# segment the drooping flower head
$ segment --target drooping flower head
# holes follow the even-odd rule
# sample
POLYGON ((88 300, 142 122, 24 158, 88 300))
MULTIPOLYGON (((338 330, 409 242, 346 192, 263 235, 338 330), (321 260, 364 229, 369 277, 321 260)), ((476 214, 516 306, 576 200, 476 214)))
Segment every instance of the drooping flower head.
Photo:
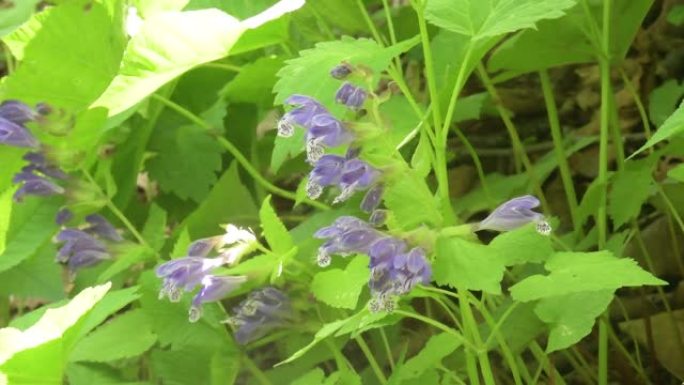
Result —
POLYGON ((348 107, 354 110, 360 109, 363 105, 367 97, 367 92, 360 87, 355 86, 349 82, 345 82, 338 90, 335 97, 337 103, 343 104, 348 107))
POLYGON ((531 222, 536 223, 538 232, 547 235, 552 231, 551 227, 542 214, 532 210, 540 205, 539 201, 536 197, 529 195, 517 197, 505 202, 499 206, 487 217, 475 226, 474 231, 484 230, 505 231, 509 231, 518 228, 531 222))
POLYGON ((16 184, 21 184, 21 186, 15 193, 13 198, 15 202, 21 202, 26 195, 43 196, 51 196, 65 193, 65 189, 56 182, 65 180, 69 177, 58 168, 48 163, 42 154, 34 152, 29 152, 22 158, 30 163, 23 167, 21 171, 15 174, 12 181, 16 184))
POLYGON ((16 147, 31 148, 37 149, 41 145, 25 126, 25 124, 36 119, 39 116, 30 107, 25 104, 15 100, 8 100, 0 104, 0 143, 16 147))
POLYGON ((330 226, 322 228, 315 233, 314 237, 327 240, 319 249, 317 259, 319 265, 324 267, 330 264, 332 255, 348 255, 352 253, 360 253, 368 255, 370 259, 369 265, 371 272, 369 284, 373 298, 370 304, 371 310, 376 311, 383 309, 390 312, 394 305, 395 297, 408 293, 412 288, 419 284, 428 284, 431 279, 432 271, 423 249, 419 247, 409 248, 405 241, 396 237, 387 235, 375 229, 365 222, 357 218, 349 216, 344 216, 339 218, 330 226))
MULTIPOLYGON (((95 265, 103 261, 111 258, 110 243, 117 243, 123 241, 123 239, 113 226, 103 217, 96 214, 85 217, 89 225, 81 228, 63 228, 55 237, 55 241, 62 244, 55 259, 59 262, 66 263, 70 272, 74 274, 78 269, 95 265)), ((57 216, 58 222, 65 220, 62 217, 73 215, 68 209, 61 209, 57 216)))
POLYGON ((306 139, 307 160, 311 163, 316 162, 324 153, 325 147, 333 147, 348 143, 354 138, 342 123, 329 113, 327 109, 317 101, 310 97, 302 95, 293 95, 285 100, 285 104, 294 107, 283 116, 278 123, 278 135, 285 137, 293 136, 295 125, 300 126, 307 130, 306 139))
POLYGON ((77 229, 68 228, 60 231, 54 239, 63 244, 58 253, 56 258, 58 262, 66 263, 70 272, 73 274, 79 269, 97 264, 102 261, 110 258, 110 255, 105 244, 94 236, 84 231, 77 229))
POLYGON ((223 261, 219 258, 206 258, 191 256, 175 259, 164 263, 156 268, 156 276, 163 279, 162 287, 159 294, 159 300, 168 297, 171 302, 179 302, 183 291, 190 292, 202 283, 203 278, 216 268, 223 265, 223 261))
POLYGON ((267 287, 262 289, 253 291, 238 306, 233 309, 233 316, 226 321, 235 328, 235 338, 237 342, 243 345, 262 337, 272 330, 287 324, 292 317, 292 309, 290 301, 286 294, 279 290, 273 287, 267 287))

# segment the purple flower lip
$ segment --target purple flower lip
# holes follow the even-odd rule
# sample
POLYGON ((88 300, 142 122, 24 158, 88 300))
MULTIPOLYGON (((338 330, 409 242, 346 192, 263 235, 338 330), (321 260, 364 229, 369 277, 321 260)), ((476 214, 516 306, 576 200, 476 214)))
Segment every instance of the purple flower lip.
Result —
POLYGON ((539 201, 536 197, 529 195, 517 197, 505 202, 499 206, 487 217, 479 223, 475 225, 474 231, 484 230, 505 231, 509 231, 518 228, 531 222, 538 223, 544 223, 548 226, 550 231, 550 226, 546 223, 542 214, 531 210, 541 205, 539 201))

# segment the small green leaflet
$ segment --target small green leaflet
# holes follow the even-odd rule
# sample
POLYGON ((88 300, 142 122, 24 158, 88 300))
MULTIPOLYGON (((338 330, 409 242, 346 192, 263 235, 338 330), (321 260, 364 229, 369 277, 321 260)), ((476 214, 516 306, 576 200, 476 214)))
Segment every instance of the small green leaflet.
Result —
POLYGON ((532 275, 521 281, 510 288, 511 295, 515 300, 525 302, 543 298, 552 297, 588 291, 613 290, 622 287, 631 287, 647 285, 666 285, 666 282, 657 278, 637 265, 636 261, 629 258, 617 258, 610 252, 605 250, 597 252, 559 252, 555 254, 546 262, 545 269, 551 273, 547 275, 532 275))
POLYGON ((577 1, 571 0, 429 0, 424 14, 427 20, 440 27, 451 31, 470 36, 475 40, 504 34, 527 28, 534 28, 537 21, 544 19, 554 19, 564 15, 564 11, 574 6, 577 1))
POLYGON ((264 235, 272 251, 277 254, 285 254, 295 246, 290 235, 271 205, 271 196, 269 195, 264 201, 259 212, 259 218, 263 229, 264 235))
POLYGON ((147 162, 147 167, 152 177, 158 181, 162 190, 166 192, 172 192, 182 199, 191 199, 199 203, 206 197, 217 178, 216 173, 222 166, 221 156, 223 149, 204 129, 194 125, 184 125, 173 127, 157 127, 151 139, 150 148, 158 154, 147 162))
POLYGON ((422 224, 440 224, 442 220, 442 216, 437 206, 436 201, 425 182, 423 178, 419 177, 414 170, 407 170, 394 181, 390 181, 383 194, 383 199, 387 208, 391 210, 394 218, 400 228, 408 230, 416 227, 422 224))
POLYGON ((496 248, 479 244, 456 237, 452 238, 438 238, 436 248, 437 255, 433 265, 433 279, 440 285, 447 285, 453 288, 473 290, 480 290, 493 294, 501 294, 501 288, 500 283, 503 278, 505 267, 503 259, 496 248))
POLYGON ((400 366, 392 374, 387 384, 398 384, 405 380, 416 378, 422 375, 425 371, 433 368, 441 362, 443 358, 454 352, 461 344, 461 341, 456 339, 452 334, 446 333, 432 335, 420 352, 400 366))
POLYGON ((653 179, 651 175, 653 166, 653 162, 648 159, 635 161, 635 160, 626 162, 624 168, 613 175, 608 198, 608 206, 607 211, 613 221, 614 228, 616 229, 639 215, 642 206, 653 192, 653 179))
POLYGON ((96 99, 106 88, 119 69, 124 43, 124 33, 100 2, 93 2, 87 11, 80 2, 69 2, 53 8, 47 17, 40 17, 41 26, 24 48, 22 63, 12 75, 7 77, 0 88, 0 94, 3 99, 18 99, 30 104, 45 102, 61 107, 78 110, 86 107, 96 99))
POLYGON ((148 217, 143 228, 142 235, 147 242, 155 251, 159 251, 163 246, 165 242, 165 235, 167 219, 167 214, 162 208, 155 203, 152 203, 149 208, 148 217))
POLYGON ((152 332, 150 322, 142 310, 136 309, 118 316, 106 324, 98 328, 83 339, 76 345, 68 360, 73 361, 107 362, 137 356, 148 350, 157 340, 156 335, 152 332))
POLYGON ((338 269, 332 269, 323 271, 316 274, 311 285, 311 291, 317 299, 331 306, 341 308, 352 309, 356 308, 359 297, 363 288, 368 282, 370 276, 370 272, 368 266, 369 257, 362 255, 358 255, 352 259, 344 270, 338 269))
POLYGON ((630 156, 630 158, 638 154, 660 142, 668 139, 674 136, 678 136, 684 132, 684 101, 665 121, 645 144, 630 156))
POLYGON ((551 352, 564 349, 576 343, 591 332, 596 317, 603 313, 613 299, 613 290, 604 290, 600 291, 576 293, 542 299, 535 308, 535 312, 540 319, 551 326, 546 352, 551 352))

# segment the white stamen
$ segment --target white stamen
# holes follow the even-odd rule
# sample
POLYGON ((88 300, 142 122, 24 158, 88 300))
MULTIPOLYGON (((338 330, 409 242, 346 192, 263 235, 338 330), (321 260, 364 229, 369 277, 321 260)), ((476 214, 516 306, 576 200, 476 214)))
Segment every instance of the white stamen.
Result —
POLYGON ((314 181, 310 179, 309 179, 306 186, 306 191, 307 197, 314 200, 320 197, 323 191, 323 187, 314 181))
POLYGON ((540 221, 536 223, 536 231, 541 234, 547 236, 551 234, 552 230, 552 228, 550 224, 545 220, 540 220, 540 221))

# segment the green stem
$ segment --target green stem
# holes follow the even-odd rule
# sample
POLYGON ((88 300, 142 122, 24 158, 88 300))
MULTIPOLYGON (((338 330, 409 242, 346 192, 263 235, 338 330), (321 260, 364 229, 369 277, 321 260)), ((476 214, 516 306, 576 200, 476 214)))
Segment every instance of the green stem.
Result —
POLYGON ((544 212, 550 213, 550 209, 541 186, 541 182, 538 178, 535 170, 530 160, 519 136, 517 130, 510 117, 507 110, 503 106, 502 101, 496 90, 492 81, 481 62, 478 65, 478 73, 483 84, 494 101, 497 110, 506 128, 512 143, 514 150, 518 155, 522 162, 526 170, 531 183, 541 203, 544 212))
POLYGON ((553 93, 552 84, 546 70, 540 70, 539 75, 542 89, 547 111, 551 134, 561 177, 570 211, 576 239, 578 240, 582 238, 582 225, 579 218, 578 203, 577 197, 570 169, 564 149, 559 118, 553 93))
POLYGON ((226 63, 214 62, 211 62, 203 64, 200 66, 202 67, 220 69, 230 72, 233 72, 238 73, 243 69, 239 66, 235 65, 226 63))
POLYGON ((385 16, 390 36, 390 41, 392 45, 393 45, 397 44, 397 41, 394 26, 391 15, 390 7, 388 3, 388 0, 382 0, 385 16))
POLYGON ((406 317, 416 319, 454 336, 458 341, 464 344, 467 349, 474 350, 478 349, 471 343, 463 337, 464 336, 453 329, 437 321, 427 317, 414 313, 406 311, 400 309, 396 309, 393 313, 406 317))
POLYGON ((251 359, 247 354, 243 354, 242 361, 245 367, 260 384, 265 385, 274 385, 270 380, 263 372, 251 359))
MULTIPOLYGON (((486 347, 482 344, 482 339, 479 332, 478 325, 473 315, 470 303, 470 295, 465 289, 459 289, 458 293, 461 300, 460 301, 461 315, 463 319, 464 329, 470 336, 478 347, 477 352, 477 357, 480 365, 480 369, 485 385, 496 385, 486 347)), ((467 353, 466 359, 468 359, 468 351, 467 353)))
MULTIPOLYGON (((620 68, 620 73, 625 87, 631 95, 637 107, 647 140, 651 138, 652 134, 649 119, 642 101, 637 91, 631 81, 627 76, 623 68, 620 68)), ((653 152, 653 146, 648 148, 649 153, 653 152)))
POLYGON ((367 359, 372 369, 379 381, 382 385, 387 384, 387 379, 373 355, 369 347, 360 335, 353 337, 361 349, 364 355, 367 359))
POLYGON ((385 349, 390 367, 391 370, 394 371, 396 365, 394 359, 387 336, 385 332, 384 327, 380 327, 379 329, 379 333, 385 349))
POLYGON ((86 178, 92 186, 98 189, 100 195, 106 198, 105 204, 108 209, 118 218, 141 245, 151 248, 139 231, 135 227, 128 219, 102 190, 93 177, 84 167, 81 171, 86 178))
MULTIPOLYGON (((297 201, 296 194, 274 185, 261 175, 259 172, 239 150, 227 139, 221 136, 217 136, 216 139, 229 152, 254 180, 262 186, 268 191, 274 194, 293 201, 297 201)), ((152 97, 172 109, 192 122, 209 131, 216 129, 201 118, 190 111, 168 99, 153 93, 152 97)), ((304 199, 303 203, 324 210, 329 210, 330 207, 322 203, 308 199, 304 199)))
POLYGON ((379 33, 368 12, 362 0, 356 0, 357 7, 359 8, 368 27, 375 40, 382 45, 383 41, 379 33))
POLYGON ((424 17, 422 7, 420 8, 412 1, 413 6, 417 16, 425 65, 425 75, 431 102, 432 104, 432 114, 434 127, 437 128, 442 126, 441 106, 440 106, 435 74, 434 70, 434 66, 429 33, 427 29, 427 24, 424 17))
MULTIPOLYGON (((603 7, 603 21, 601 37, 601 55, 599 59, 601 83, 600 137, 599 146, 598 182, 601 189, 600 199, 597 213, 598 241, 599 249, 605 248, 607 237, 607 215, 606 211, 607 195, 608 153, 608 137, 609 133, 611 88, 610 80, 610 26, 611 0, 604 0, 603 7)), ((599 385, 608 385, 608 321, 605 316, 599 318, 598 355, 598 379, 599 385)))

